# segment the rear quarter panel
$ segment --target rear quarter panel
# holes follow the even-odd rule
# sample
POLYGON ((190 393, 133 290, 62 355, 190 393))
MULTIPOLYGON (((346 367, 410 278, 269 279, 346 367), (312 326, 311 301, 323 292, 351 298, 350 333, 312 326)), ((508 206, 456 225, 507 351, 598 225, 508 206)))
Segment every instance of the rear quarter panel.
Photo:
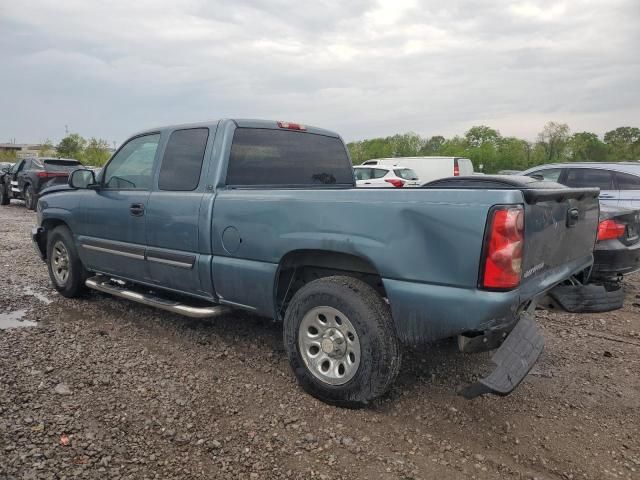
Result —
POLYGON ((214 283, 217 295, 228 301, 253 307, 261 313, 274 316, 274 284, 279 262, 287 253, 298 250, 316 249, 351 254, 367 259, 375 266, 384 280, 427 285, 450 286, 472 292, 477 288, 478 271, 487 212, 493 204, 523 202, 519 191, 431 191, 419 189, 403 190, 347 189, 343 190, 317 189, 298 190, 222 189, 216 195, 213 221, 214 283), (240 240, 235 243, 237 249, 229 248, 230 233, 235 231, 240 240))

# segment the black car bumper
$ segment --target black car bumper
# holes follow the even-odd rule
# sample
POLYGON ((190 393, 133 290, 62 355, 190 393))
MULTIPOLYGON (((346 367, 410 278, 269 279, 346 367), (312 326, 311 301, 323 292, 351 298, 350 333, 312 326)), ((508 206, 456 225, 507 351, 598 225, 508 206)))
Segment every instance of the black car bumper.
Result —
POLYGON ((610 278, 630 273, 640 269, 640 242, 628 247, 618 240, 610 240, 599 243, 594 251, 594 263, 591 277, 594 279, 610 278))
POLYGON ((42 260, 46 260, 46 241, 44 233, 44 229, 41 227, 33 227, 31 236, 32 238, 32 242, 36 251, 42 260))

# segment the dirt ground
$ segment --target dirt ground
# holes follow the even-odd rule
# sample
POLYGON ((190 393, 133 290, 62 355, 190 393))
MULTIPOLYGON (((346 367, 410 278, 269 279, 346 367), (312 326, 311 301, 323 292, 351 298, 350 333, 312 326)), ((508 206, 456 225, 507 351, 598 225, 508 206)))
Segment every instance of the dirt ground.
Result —
POLYGON ((487 396, 466 402, 455 390, 491 369, 489 354, 462 355, 451 341, 405 354, 400 376, 390 395, 371 408, 354 411, 330 407, 305 394, 295 383, 282 346, 280 325, 239 313, 207 321, 188 319, 96 293, 79 300, 65 300, 51 288, 46 269, 33 250, 28 233, 37 218, 18 201, 0 209, 0 327, 14 323, 25 328, 0 329, 0 479, 104 478, 345 479, 591 479, 640 478, 640 276, 625 280, 626 302, 623 310, 606 314, 578 315, 538 312, 547 343, 539 363, 516 391, 508 397, 487 396))

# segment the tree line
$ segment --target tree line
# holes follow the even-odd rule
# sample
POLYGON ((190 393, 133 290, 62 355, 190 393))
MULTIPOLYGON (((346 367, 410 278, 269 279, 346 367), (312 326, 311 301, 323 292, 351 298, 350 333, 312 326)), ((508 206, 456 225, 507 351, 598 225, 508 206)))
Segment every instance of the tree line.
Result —
POLYGON ((475 170, 487 173, 495 173, 501 170, 522 170, 544 163, 621 161, 640 160, 640 129, 633 127, 619 127, 606 133, 602 138, 591 132, 572 132, 567 124, 548 121, 534 143, 515 137, 503 137, 498 130, 485 125, 473 126, 462 136, 448 138, 438 135, 426 138, 414 132, 348 143, 348 147, 354 164, 359 164, 373 158, 381 158, 415 156, 459 156, 471 159, 475 170))
MULTIPOLYGON (((63 138, 56 146, 49 139, 37 147, 38 153, 40 157, 49 157, 72 158, 78 160, 86 165, 95 166, 103 166, 109 159, 112 152, 106 140, 92 137, 87 139, 76 133, 72 133, 63 138)), ((17 154, 14 150, 7 152, 0 152, 0 161, 17 161, 17 154)))

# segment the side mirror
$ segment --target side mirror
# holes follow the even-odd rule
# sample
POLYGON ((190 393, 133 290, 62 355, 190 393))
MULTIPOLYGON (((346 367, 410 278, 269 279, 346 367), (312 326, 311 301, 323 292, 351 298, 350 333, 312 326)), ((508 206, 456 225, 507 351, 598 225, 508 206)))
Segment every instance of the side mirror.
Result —
POLYGON ((0 170, 0 171, 4 173, 8 173, 10 169, 10 167, 5 167, 0 170))
POLYGON ((73 171, 69 177, 68 184, 71 188, 78 189, 86 189, 91 186, 96 184, 95 174, 92 170, 84 169, 79 169, 73 171))

